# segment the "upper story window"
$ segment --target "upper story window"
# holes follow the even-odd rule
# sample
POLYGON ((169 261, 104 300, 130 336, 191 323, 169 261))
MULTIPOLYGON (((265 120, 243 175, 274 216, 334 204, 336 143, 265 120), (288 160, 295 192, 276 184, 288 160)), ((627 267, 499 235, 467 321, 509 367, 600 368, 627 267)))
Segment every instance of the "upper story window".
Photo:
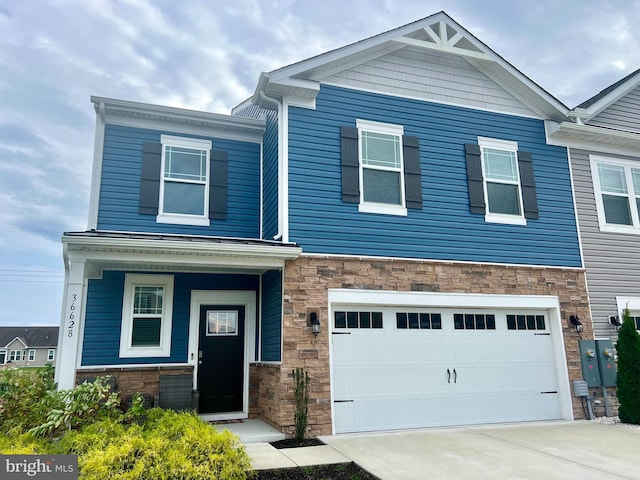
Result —
POLYGON ((126 274, 123 304, 120 351, 120 357, 166 357, 170 356, 173 292, 173 275, 160 275, 126 274))
POLYGON ((403 130, 402 126, 391 125, 358 120, 360 163, 361 194, 360 211, 406 215, 404 188, 402 151, 401 146, 403 130))
POLYGON ((600 229, 604 231, 640 233, 640 221, 639 217, 640 201, 640 163, 595 156, 591 155, 591 165, 600 229))
POLYGON ((146 215, 155 215, 158 222, 180 224, 209 226, 212 219, 225 220, 227 212, 227 170, 228 156, 225 151, 211 150, 212 143, 208 140, 162 135, 160 143, 146 142, 143 147, 141 178, 139 213, 146 215))
POLYGON ((211 141, 188 139, 162 135, 162 176, 160 186, 160 197, 158 221, 169 223, 209 224, 208 214, 209 182, 210 169, 209 164, 209 154, 211 147, 211 141))
POLYGON ((535 183, 531 155, 523 151, 519 151, 517 142, 482 137, 478 137, 478 144, 465 144, 466 153, 469 193, 471 212, 484 214, 486 222, 490 222, 525 225, 528 218, 534 219, 538 218, 538 212, 535 183))
POLYGON ((422 199, 421 172, 418 138, 404 135, 403 126, 357 119, 355 127, 341 127, 342 178, 342 200, 359 204, 359 211, 364 212, 397 215, 407 215, 407 209, 422 209, 422 199))

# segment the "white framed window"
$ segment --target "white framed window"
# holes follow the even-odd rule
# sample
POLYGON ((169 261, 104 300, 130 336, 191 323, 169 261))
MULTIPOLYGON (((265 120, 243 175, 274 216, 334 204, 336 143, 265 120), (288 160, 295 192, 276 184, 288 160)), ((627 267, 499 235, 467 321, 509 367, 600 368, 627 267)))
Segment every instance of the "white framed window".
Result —
POLYGON ((28 361, 32 362, 33 361, 35 360, 36 354, 36 350, 32 349, 31 348, 28 352, 28 361))
POLYGON ((161 160, 160 193, 157 221, 161 223, 171 223, 209 226, 209 189, 211 141, 163 135, 161 139, 162 149, 161 160))
POLYGON ((12 361, 22 361, 25 357, 25 353, 21 350, 11 350, 9 356, 9 360, 12 361))
POLYGON ((47 360, 49 361, 53 361, 55 358, 55 349, 48 349, 47 360))
POLYGON ((356 124, 358 130, 360 177, 360 197, 359 211, 375 213, 402 215, 407 215, 405 195, 402 134, 405 132, 402 126, 357 119, 356 124))
POLYGON ((486 209, 485 220, 489 222, 517 224, 526 224, 522 199, 518 159, 518 146, 517 142, 482 137, 478 137, 478 145, 480 146, 486 209))
POLYGON ((591 167, 599 224, 602 231, 640 234, 640 162, 636 162, 598 156, 590 155, 591 167))
POLYGON ((173 301, 173 275, 159 275, 127 274, 125 278, 122 318, 120 350, 120 357, 170 357, 173 301))

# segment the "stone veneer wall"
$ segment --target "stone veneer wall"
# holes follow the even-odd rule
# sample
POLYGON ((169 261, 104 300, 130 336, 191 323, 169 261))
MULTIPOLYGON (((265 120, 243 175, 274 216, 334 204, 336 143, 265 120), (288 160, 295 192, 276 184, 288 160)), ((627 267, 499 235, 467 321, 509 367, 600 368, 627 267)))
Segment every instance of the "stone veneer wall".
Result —
MULTIPOLYGON (((259 388, 253 413, 291 436, 293 432, 293 382, 291 376, 292 369, 302 367, 309 371, 311 378, 309 417, 309 436, 331 434, 331 420, 328 331, 328 288, 402 291, 423 291, 449 293, 532 295, 553 295, 559 298, 568 368, 570 382, 581 378, 578 339, 593 339, 592 326, 584 271, 573 269, 430 262, 426 261, 367 259, 313 256, 304 256, 286 262, 283 292, 284 301, 283 320, 284 337, 282 366, 253 365, 253 381, 259 388), (311 335, 307 320, 307 307, 318 307, 322 330, 316 339, 311 335), (585 327, 581 338, 568 324, 568 315, 579 315, 585 327)), ((573 397, 573 410, 576 418, 585 418, 580 400, 573 397)))
POLYGON ((127 397, 136 393, 151 395, 156 406, 159 393, 159 382, 160 375, 170 375, 193 374, 193 367, 189 366, 181 367, 157 367, 142 366, 131 368, 117 368, 119 367, 107 368, 84 369, 76 372, 76 384, 82 383, 83 379, 92 379, 99 376, 104 376, 108 375, 115 379, 117 383, 116 389, 120 392, 120 398, 124 402, 127 397))

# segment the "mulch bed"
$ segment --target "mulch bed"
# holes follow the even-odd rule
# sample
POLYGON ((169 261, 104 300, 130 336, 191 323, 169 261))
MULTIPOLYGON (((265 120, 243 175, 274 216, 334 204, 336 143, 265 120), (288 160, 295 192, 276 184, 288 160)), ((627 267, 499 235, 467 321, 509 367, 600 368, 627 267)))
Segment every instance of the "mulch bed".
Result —
POLYGON ((380 480, 362 469, 353 463, 346 463, 303 467, 301 467, 266 470, 258 470, 253 478, 255 480, 356 480, 380 480))
POLYGON ((277 449, 282 449, 293 448, 314 446, 325 445, 323 442, 316 438, 305 439, 301 442, 295 439, 296 438, 292 438, 273 442, 270 444, 277 449))

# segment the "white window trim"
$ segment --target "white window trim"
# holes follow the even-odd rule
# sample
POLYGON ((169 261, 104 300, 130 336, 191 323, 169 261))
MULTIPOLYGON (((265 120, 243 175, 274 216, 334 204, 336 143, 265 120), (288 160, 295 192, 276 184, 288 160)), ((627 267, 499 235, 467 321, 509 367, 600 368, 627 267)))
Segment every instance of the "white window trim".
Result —
MULTIPOLYGON (((481 154, 481 164, 483 183, 484 198, 486 207, 485 222, 519 225, 526 225, 527 223, 524 214, 524 208, 522 190, 522 186, 519 169, 518 156, 518 142, 484 137, 478 137, 477 139, 481 154), (515 153, 516 161, 517 182, 520 214, 514 215, 491 213, 489 210, 489 204, 487 184, 488 180, 486 174, 484 148, 512 151, 515 153)), ((502 182, 495 180, 491 180, 491 183, 503 183, 512 185, 514 182, 502 182)))
POLYGON ((640 169, 640 162, 596 155, 589 155, 590 163, 599 227, 601 231, 606 232, 634 234, 640 234, 640 222, 639 213, 636 207, 635 198, 640 192, 634 192, 631 174, 631 168, 635 168, 640 169), (606 219, 598 169, 598 164, 603 164, 621 166, 625 168, 625 178, 627 185, 629 204, 633 225, 623 225, 607 224, 606 219))
POLYGON ((173 307, 174 276, 168 275, 126 274, 124 290, 119 358, 162 357, 169 357, 171 352, 171 338, 173 307), (160 337, 160 345, 147 347, 131 346, 133 325, 133 306, 134 290, 136 286, 164 286, 162 315, 160 337))
POLYGON ((30 349, 28 352, 28 359, 27 361, 31 362, 35 361, 36 355, 36 350, 34 349, 30 349))
POLYGON ((156 219, 157 223, 165 223, 187 225, 210 226, 209 213, 209 202, 210 166, 210 151, 212 147, 212 142, 208 140, 197 139, 173 136, 169 135, 161 135, 162 152, 161 157, 160 185, 158 211, 156 219), (165 181, 164 177, 165 165, 165 146, 173 146, 201 150, 205 150, 206 154, 206 174, 203 215, 191 215, 168 213, 164 213, 164 187, 165 181))
MULTIPOLYGON (((360 190, 360 200, 358 208, 359 212, 407 216, 406 200, 404 180, 404 164, 402 140, 404 133, 404 129, 402 125, 389 124, 365 120, 357 119, 356 124, 358 131, 359 180, 360 190), (362 151, 362 131, 400 136, 400 183, 401 205, 394 205, 364 201, 364 193, 362 151)), ((379 169, 392 171, 386 168, 379 169)))
POLYGON ((54 361, 55 359, 55 349, 49 349, 47 355, 47 361, 54 361))

